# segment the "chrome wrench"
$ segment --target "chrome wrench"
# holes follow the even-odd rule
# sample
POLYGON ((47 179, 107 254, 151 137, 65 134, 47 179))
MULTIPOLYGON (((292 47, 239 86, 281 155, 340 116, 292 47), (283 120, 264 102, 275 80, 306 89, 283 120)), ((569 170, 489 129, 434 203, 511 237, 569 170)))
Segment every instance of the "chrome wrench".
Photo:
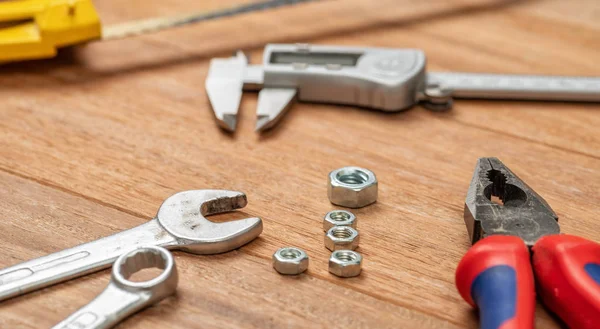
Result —
POLYGON ((144 308, 156 303, 175 293, 178 282, 178 275, 174 260, 170 252, 162 247, 151 246, 134 249, 120 256, 113 265, 111 281, 105 290, 87 305, 83 307, 55 326, 51 329, 106 329, 114 326, 128 317, 144 308), (143 269, 154 267, 164 270, 156 278, 142 282, 135 282, 128 280, 131 275, 143 269))
POLYGON ((240 247, 256 238, 263 230, 261 218, 248 218, 222 223, 214 223, 203 217, 244 207, 247 203, 246 195, 240 192, 223 190, 191 190, 177 193, 166 199, 160 207, 155 218, 144 224, 116 234, 0 270, 0 301, 109 267, 123 252, 138 246, 160 246, 170 249, 178 249, 197 254, 212 254, 226 252, 240 247))
POLYGON ((235 131, 237 115, 243 90, 259 90, 256 125, 256 131, 266 130, 274 126, 296 100, 310 102, 344 104, 370 108, 388 112, 402 111, 420 103, 433 110, 445 110, 451 108, 453 98, 511 99, 518 100, 600 102, 600 77, 576 77, 427 72, 425 52, 417 49, 373 48, 298 44, 270 44, 265 47, 262 65, 251 65, 243 53, 239 52, 234 58, 212 58, 205 86, 217 122, 224 130, 235 131))

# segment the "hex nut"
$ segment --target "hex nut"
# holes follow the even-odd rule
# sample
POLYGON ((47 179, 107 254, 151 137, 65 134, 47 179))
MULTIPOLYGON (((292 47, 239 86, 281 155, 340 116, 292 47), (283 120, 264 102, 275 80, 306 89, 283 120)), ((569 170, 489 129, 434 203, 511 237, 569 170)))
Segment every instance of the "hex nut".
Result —
POLYGON ((378 195, 378 182, 374 173, 367 169, 356 167, 344 167, 330 172, 328 180, 328 196, 331 203, 341 206, 351 208, 360 208, 376 202, 378 195))
POLYGON ((277 250, 273 255, 273 268, 281 274, 290 275, 295 275, 299 274, 303 272, 308 268, 309 258, 307 254, 302 250, 298 248, 292 247, 285 247, 277 250))
POLYGON ((337 250, 332 253, 329 262, 329 272, 339 277, 345 278, 358 276, 361 272, 362 268, 362 256, 358 253, 354 251, 348 250, 337 250))
POLYGON ((328 230, 325 234, 324 242, 327 249, 332 251, 339 250, 353 250, 357 248, 359 243, 359 235, 358 231, 348 226, 334 226, 328 230))
POLYGON ((348 226, 356 229, 357 220, 356 216, 352 213, 348 211, 344 210, 334 210, 327 213, 324 218, 323 223, 323 227, 324 231, 328 231, 331 228, 335 226, 348 226))

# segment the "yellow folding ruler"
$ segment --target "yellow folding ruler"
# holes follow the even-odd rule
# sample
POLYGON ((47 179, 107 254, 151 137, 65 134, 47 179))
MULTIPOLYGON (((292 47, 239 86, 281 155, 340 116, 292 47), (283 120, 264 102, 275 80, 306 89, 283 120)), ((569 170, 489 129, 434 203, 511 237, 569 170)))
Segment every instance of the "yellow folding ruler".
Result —
POLYGON ((58 48, 99 40, 117 39, 208 20, 304 2, 313 0, 276 0, 256 2, 235 7, 206 12, 197 12, 177 16, 156 18, 130 22, 111 26, 103 27, 97 12, 91 0, 14 0, 0 2, 0 62, 5 62, 47 58, 54 57, 58 48))

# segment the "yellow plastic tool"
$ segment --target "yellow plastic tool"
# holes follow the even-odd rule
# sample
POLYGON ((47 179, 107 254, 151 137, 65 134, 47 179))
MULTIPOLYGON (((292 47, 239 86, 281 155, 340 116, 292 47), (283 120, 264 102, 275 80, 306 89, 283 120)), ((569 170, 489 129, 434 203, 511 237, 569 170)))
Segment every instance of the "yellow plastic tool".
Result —
POLYGON ((316 0, 266 0, 213 11, 194 12, 176 16, 153 18, 139 21, 127 22, 113 26, 102 27, 99 16, 90 0, 20 0, 4 1, 0 0, 0 63, 5 62, 55 57, 58 48, 69 46, 96 40, 118 39, 198 22, 284 6, 307 2, 316 0))
POLYGON ((21 0, 0 2, 0 62, 8 61, 47 58, 56 56, 57 48, 77 44, 101 38, 101 26, 99 16, 90 0, 21 0))

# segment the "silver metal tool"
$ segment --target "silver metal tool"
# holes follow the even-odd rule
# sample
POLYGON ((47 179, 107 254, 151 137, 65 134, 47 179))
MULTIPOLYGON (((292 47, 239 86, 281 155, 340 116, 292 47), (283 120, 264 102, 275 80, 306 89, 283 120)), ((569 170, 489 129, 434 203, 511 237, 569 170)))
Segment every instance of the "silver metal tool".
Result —
POLYGON ((109 267, 123 252, 137 246, 160 246, 170 249, 178 249, 197 254, 213 254, 226 252, 240 247, 256 238, 262 232, 263 226, 260 218, 248 218, 222 223, 214 223, 208 220, 204 216, 231 211, 246 206, 247 202, 246 195, 240 192, 223 190, 191 190, 174 194, 162 203, 155 218, 139 226, 104 238, 19 264, 0 271, 0 301, 109 267))
POLYGON ((162 247, 149 246, 135 249, 120 256, 113 265, 111 281, 105 290, 87 305, 83 307, 52 328, 55 329, 104 329, 111 328, 128 317, 144 308, 156 303, 175 293, 178 282, 178 275, 174 260, 170 252, 162 247), (163 270, 157 277, 143 282, 135 282, 128 280, 131 275, 143 269, 157 267, 163 270))
POLYGON ((311 45, 270 44, 265 47, 263 65, 249 65, 245 55, 239 51, 235 57, 225 59, 217 58, 211 61, 206 83, 206 90, 217 121, 223 129, 235 131, 242 90, 259 90, 256 130, 260 131, 273 127, 295 100, 314 102, 344 104, 371 108, 389 112, 401 111, 420 103, 433 110, 443 110, 451 108, 453 98, 511 99, 524 100, 600 102, 600 77, 572 77, 550 76, 426 72, 426 57, 423 51, 416 49, 371 48, 311 45))

